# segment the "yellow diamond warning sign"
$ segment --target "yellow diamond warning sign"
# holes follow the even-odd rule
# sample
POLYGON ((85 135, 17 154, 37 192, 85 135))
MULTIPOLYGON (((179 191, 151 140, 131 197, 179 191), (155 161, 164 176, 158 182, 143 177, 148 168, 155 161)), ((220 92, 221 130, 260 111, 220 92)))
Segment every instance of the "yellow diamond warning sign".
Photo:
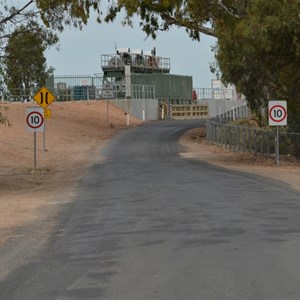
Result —
POLYGON ((35 95, 33 98, 41 107, 45 108, 53 102, 56 98, 46 87, 42 87, 35 95))

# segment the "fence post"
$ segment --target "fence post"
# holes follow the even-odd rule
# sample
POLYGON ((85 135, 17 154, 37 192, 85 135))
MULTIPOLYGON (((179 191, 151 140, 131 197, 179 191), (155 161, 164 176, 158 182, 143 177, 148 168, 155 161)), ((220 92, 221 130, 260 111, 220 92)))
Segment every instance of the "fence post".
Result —
POLYGON ((240 152, 240 128, 238 125, 237 130, 237 151, 240 152))
POLYGON ((267 132, 267 154, 270 155, 270 149, 269 136, 269 132, 267 132))
POLYGON ((256 130, 255 128, 253 134, 254 132, 254 148, 253 146, 254 150, 253 148, 255 154, 257 152, 256 148, 257 150, 257 144, 256 146, 257 142, 256 135, 256 130))
POLYGON ((243 126, 243 130, 242 134, 243 138, 242 136, 243 148, 243 152, 245 152, 245 129, 243 126))

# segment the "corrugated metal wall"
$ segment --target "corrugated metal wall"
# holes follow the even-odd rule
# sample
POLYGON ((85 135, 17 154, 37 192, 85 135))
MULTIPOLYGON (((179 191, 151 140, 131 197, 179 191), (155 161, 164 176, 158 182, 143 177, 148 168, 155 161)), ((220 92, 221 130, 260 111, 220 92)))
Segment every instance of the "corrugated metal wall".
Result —
POLYGON ((137 84, 154 85, 156 88, 156 98, 161 99, 191 99, 192 95, 193 84, 192 80, 192 76, 187 76, 168 74, 155 73, 147 74, 140 74, 134 73, 136 74, 132 74, 132 84, 137 84))

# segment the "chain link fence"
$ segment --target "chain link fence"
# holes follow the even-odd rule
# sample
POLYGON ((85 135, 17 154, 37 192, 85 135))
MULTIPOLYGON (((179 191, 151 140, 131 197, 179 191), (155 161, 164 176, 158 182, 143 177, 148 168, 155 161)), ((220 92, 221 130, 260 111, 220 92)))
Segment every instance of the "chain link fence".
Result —
MULTIPOLYGON (((232 112, 227 113, 207 120, 206 125, 206 135, 209 142, 223 147, 231 151, 240 152, 248 152, 270 156, 274 157, 276 149, 276 127, 267 129, 262 129, 254 127, 242 126, 234 125, 229 123, 240 118, 245 118, 245 115, 237 115, 232 112)), ((279 132, 279 151, 280 155, 285 155, 300 158, 300 133, 290 133, 281 129, 279 132)))
MULTIPOLYGON (((96 74, 92 75, 70 75, 52 76, 45 85, 56 97, 56 102, 87 100, 104 100, 102 87, 104 82, 102 74, 96 74)), ((117 81, 112 83, 113 85, 113 99, 125 99, 129 98, 134 99, 156 99, 156 90, 154 85, 136 84, 127 84, 124 82, 117 81)), ((33 88, 27 89, 23 88, 21 89, 15 89, 10 91, 6 90, 5 92, 0 93, 0 101, 15 102, 28 102, 33 101, 34 95, 38 92, 39 88, 33 88)))

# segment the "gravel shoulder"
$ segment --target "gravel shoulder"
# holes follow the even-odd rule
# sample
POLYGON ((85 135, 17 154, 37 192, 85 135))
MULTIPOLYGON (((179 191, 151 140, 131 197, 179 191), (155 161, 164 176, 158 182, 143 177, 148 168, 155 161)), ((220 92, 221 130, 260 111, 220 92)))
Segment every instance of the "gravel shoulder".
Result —
POLYGON ((300 192, 300 161, 292 158, 282 158, 279 167, 275 163, 275 159, 248 153, 237 153, 226 150, 221 147, 209 144, 205 138, 205 128, 198 128, 189 131, 180 139, 180 143, 184 146, 185 152, 181 154, 183 157, 196 159, 225 168, 248 173, 255 174, 267 177, 287 183, 292 188, 300 192))

